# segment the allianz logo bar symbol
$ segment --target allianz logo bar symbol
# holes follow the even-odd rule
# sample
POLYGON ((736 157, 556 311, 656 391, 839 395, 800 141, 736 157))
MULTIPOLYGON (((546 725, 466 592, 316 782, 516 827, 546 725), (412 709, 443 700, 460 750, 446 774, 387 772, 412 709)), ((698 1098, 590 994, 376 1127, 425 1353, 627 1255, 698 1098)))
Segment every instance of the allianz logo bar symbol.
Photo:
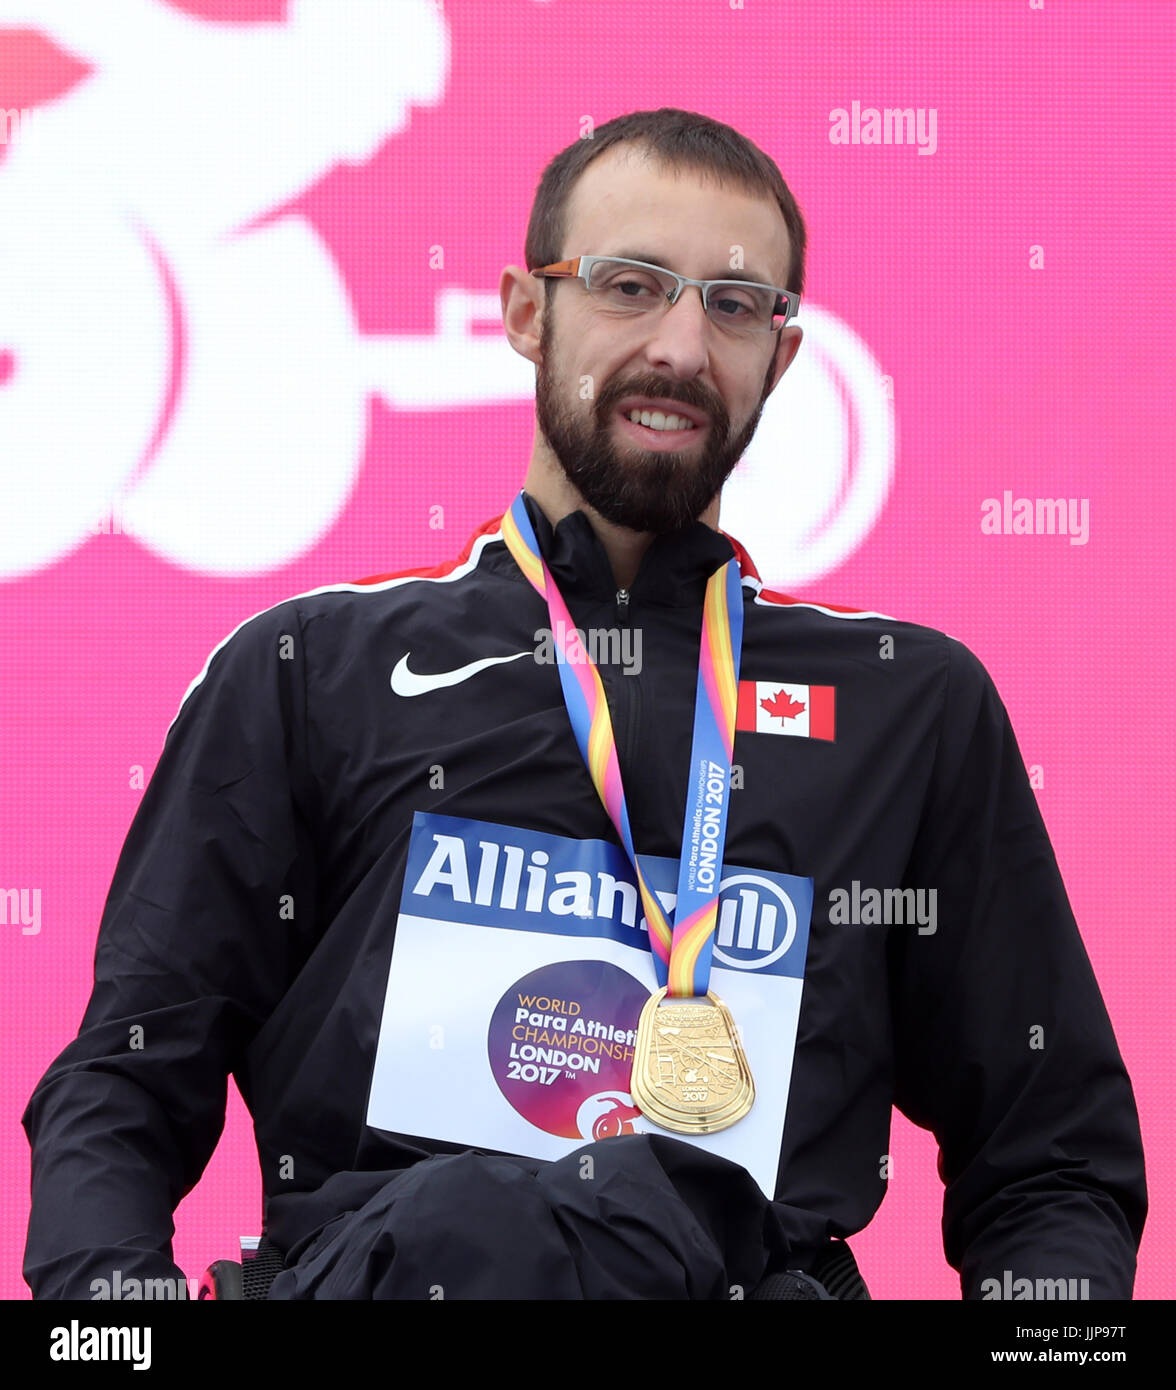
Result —
POLYGON ((731 967, 739 969, 762 969, 783 957, 797 938, 798 914, 791 897, 779 887, 761 874, 736 872, 725 874, 721 884, 720 906, 713 953, 716 959, 731 967))

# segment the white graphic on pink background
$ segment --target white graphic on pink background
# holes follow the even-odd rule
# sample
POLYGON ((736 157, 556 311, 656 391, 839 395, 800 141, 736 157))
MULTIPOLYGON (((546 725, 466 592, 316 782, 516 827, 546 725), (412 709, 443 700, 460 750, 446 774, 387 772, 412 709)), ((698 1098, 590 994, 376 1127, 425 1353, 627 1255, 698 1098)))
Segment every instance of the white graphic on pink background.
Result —
POLYGON ((291 3, 284 25, 210 25, 150 0, 119 0, 99 6, 0 0, 0 25, 32 24, 93 71, 66 95, 23 124, 0 169, 0 335, 15 364, 0 401, 0 457, 10 478, 27 477, 0 521, 0 553, 7 575, 40 568, 81 542, 113 505, 125 530, 176 564, 218 573, 254 572, 280 566, 307 549, 344 508, 362 458, 366 396, 373 386, 344 283, 324 243, 303 217, 289 215, 250 231, 241 228, 291 199, 340 160, 362 161, 409 122, 411 105, 437 101, 449 67, 446 28, 429 0, 291 3))
MULTIPOLYGON (((0 466, 8 496, 0 517, 0 577, 25 575, 61 559, 98 529, 118 528, 175 565, 218 575, 257 573, 287 565, 317 542, 345 510, 364 459, 368 397, 375 394, 397 409, 425 412, 533 399, 534 369, 499 335, 476 332, 478 321, 501 321, 498 294, 449 285, 436 293, 434 335, 361 335, 345 278, 313 224, 293 211, 253 227, 341 161, 361 161, 409 126, 412 108, 442 101, 451 58, 443 9, 426 0, 289 0, 284 23, 217 26, 153 0, 111 0, 98 7, 65 0, 0 0, 0 26, 32 26, 90 70, 82 80, 20 124, 0 166, 0 466)), ((758 433, 725 493, 722 525, 750 548, 769 584, 794 585, 829 570, 851 553, 875 522, 888 491, 893 463, 893 423, 878 367, 859 338, 834 316, 805 303, 805 347, 764 409, 758 433), (782 470, 779 461, 800 456, 809 466, 782 470)))

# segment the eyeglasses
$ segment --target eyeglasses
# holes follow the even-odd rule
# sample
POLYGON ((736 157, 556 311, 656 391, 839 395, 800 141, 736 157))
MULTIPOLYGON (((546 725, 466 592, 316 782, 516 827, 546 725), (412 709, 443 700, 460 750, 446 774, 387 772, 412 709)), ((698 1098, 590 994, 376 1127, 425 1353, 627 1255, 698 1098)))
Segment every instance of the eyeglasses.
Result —
POLYGON ((801 296, 775 286, 740 280, 697 280, 649 263, 621 258, 582 256, 532 270, 535 277, 578 277, 603 310, 620 315, 638 315, 662 310, 676 303, 686 285, 693 285, 699 288, 709 320, 735 336, 780 330, 797 314, 801 296))

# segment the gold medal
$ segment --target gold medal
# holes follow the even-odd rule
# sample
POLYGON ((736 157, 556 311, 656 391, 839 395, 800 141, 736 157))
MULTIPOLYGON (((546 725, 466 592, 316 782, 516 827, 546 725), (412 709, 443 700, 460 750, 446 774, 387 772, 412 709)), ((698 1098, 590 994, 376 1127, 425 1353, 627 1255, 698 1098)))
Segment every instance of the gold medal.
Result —
POLYGON ((639 1018, 630 1090, 633 1101, 648 1119, 658 1127, 686 1135, 708 1134, 728 1128, 747 1114, 756 1098, 753 1079, 729 1009, 710 990, 703 999, 675 999, 663 1004, 667 991, 663 987, 648 1000, 639 1018))

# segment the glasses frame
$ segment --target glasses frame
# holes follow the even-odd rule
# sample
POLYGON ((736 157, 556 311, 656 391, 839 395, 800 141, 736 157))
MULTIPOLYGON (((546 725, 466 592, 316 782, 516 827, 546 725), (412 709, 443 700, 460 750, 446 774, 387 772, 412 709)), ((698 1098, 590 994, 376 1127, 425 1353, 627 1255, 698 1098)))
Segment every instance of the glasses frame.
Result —
MULTIPOLYGON (((532 270, 531 274, 539 278, 554 277, 576 278, 582 281, 586 291, 591 292, 589 278, 596 263, 605 261, 658 272, 674 280, 677 284, 666 294, 666 303, 671 306, 676 304, 685 286, 698 286, 705 312, 707 292, 711 286, 730 284, 773 291, 777 297, 776 312, 784 312, 784 323, 761 331, 765 334, 778 333, 794 319, 799 309, 801 296, 780 287, 759 282, 732 280, 728 278, 701 280, 681 275, 662 266, 621 257, 585 255, 558 262, 532 270)), ((708 313, 708 322, 719 323, 708 313)), ((757 337, 761 330, 752 330, 757 337)))

